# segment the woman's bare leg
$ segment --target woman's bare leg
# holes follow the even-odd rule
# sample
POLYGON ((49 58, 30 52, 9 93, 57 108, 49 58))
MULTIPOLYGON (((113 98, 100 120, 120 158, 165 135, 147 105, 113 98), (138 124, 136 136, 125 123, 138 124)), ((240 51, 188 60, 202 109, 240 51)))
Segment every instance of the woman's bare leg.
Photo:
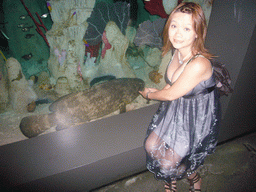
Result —
POLYGON ((145 148, 148 154, 150 154, 152 158, 158 160, 162 168, 167 169, 173 168, 177 167, 178 163, 180 162, 181 158, 172 148, 168 147, 164 141, 154 132, 152 132, 147 139, 145 143, 145 148))
POLYGON ((177 187, 176 184, 177 186, 177 181, 173 181, 170 183, 166 183, 164 187, 165 187, 165 192, 176 192, 177 191, 177 187))
MULTIPOLYGON (((199 174, 200 173, 195 172, 188 177, 188 181, 190 182, 190 189, 193 188, 196 190, 194 191, 201 191, 202 179, 199 174)), ((191 189, 190 191, 192 191, 191 189)))

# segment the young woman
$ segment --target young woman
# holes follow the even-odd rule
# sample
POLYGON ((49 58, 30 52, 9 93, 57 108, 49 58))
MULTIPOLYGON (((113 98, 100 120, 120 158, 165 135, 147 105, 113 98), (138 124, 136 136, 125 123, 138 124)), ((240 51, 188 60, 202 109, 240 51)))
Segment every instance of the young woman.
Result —
POLYGON ((173 10, 168 19, 163 34, 163 39, 164 43, 163 50, 163 57, 172 48, 174 51, 173 56, 166 70, 166 85, 161 91, 154 88, 146 88, 140 93, 144 98, 162 101, 148 128, 147 135, 145 142, 145 149, 147 153, 147 168, 154 173, 156 178, 166 181, 165 187, 166 191, 176 191, 176 181, 187 176, 190 183, 190 191, 201 191, 201 184, 202 180, 196 170, 203 162, 207 154, 211 154, 214 150, 217 143, 218 128, 220 119, 220 109, 218 92, 215 89, 215 83, 212 66, 209 60, 212 56, 204 46, 204 42, 206 34, 206 23, 203 11, 198 4, 185 2, 180 4, 173 10))

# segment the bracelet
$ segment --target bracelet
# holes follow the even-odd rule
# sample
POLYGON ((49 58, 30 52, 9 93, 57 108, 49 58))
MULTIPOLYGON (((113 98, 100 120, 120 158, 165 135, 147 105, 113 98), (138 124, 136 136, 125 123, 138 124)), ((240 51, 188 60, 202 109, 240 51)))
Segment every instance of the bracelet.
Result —
POLYGON ((149 93, 151 93, 149 90, 146 95, 146 99, 150 99, 148 97, 149 93))

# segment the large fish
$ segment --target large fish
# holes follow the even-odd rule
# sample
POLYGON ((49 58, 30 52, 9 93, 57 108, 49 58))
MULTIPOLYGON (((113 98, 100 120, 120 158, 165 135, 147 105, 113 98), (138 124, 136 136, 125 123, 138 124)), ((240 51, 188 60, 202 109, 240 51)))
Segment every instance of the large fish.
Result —
POLYGON ((50 105, 49 109, 53 113, 38 115, 24 117, 21 121, 20 126, 21 131, 25 136, 30 138, 36 136, 50 128, 57 125, 57 129, 63 129, 68 128, 81 123, 87 122, 91 120, 99 118, 111 113, 119 109, 124 112, 125 105, 130 103, 140 94, 137 92, 144 89, 144 81, 140 79, 136 78, 121 78, 106 82, 96 85, 89 89, 81 92, 74 93, 64 96, 60 98, 50 105))

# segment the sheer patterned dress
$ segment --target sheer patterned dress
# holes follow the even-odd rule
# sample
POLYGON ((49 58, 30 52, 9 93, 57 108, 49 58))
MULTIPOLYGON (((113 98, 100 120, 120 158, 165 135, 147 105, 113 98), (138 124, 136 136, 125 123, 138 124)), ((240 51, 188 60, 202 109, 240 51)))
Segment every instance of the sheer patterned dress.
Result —
MULTIPOLYGON (((213 74, 208 80, 201 82, 188 93, 182 97, 172 101, 165 101, 161 102, 159 107, 152 119, 147 131, 147 135, 145 141, 145 149, 147 153, 147 159, 146 161, 148 170, 154 173, 156 178, 170 182, 173 180, 178 180, 190 175, 201 165, 203 164, 205 157, 209 154, 213 153, 217 143, 218 130, 221 116, 220 111, 219 95, 217 90, 215 88, 215 82, 213 74)), ((167 84, 171 84, 170 81, 165 74, 167 84)))

